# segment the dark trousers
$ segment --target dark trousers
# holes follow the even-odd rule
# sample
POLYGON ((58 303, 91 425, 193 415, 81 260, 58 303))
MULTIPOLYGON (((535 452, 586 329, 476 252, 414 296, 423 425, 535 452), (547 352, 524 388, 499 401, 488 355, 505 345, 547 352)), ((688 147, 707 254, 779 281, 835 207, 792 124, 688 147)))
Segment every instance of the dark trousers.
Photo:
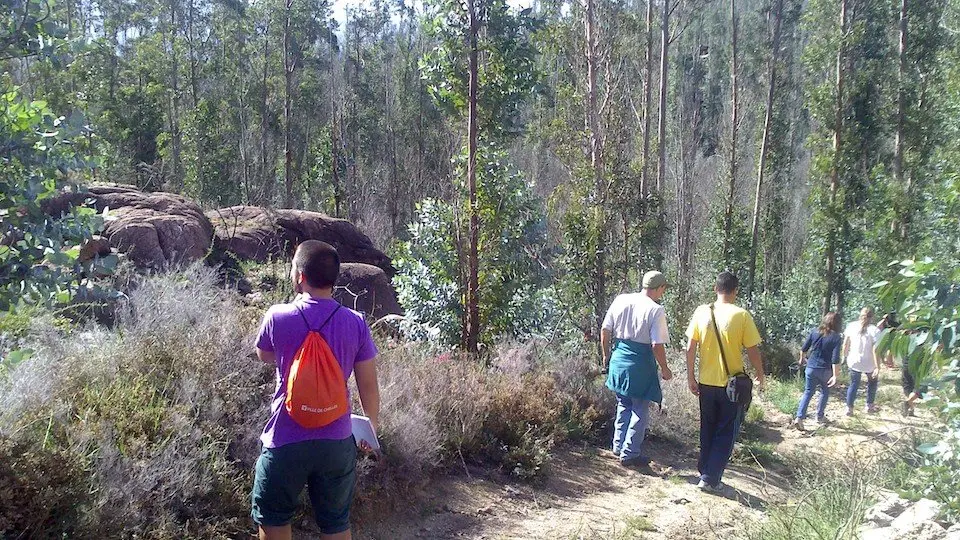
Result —
POLYGON ((700 432, 700 451, 698 463, 698 469, 704 482, 714 486, 720 483, 725 469, 731 456, 743 417, 743 407, 730 401, 727 397, 725 388, 699 384, 700 393, 699 400, 701 417, 700 432))

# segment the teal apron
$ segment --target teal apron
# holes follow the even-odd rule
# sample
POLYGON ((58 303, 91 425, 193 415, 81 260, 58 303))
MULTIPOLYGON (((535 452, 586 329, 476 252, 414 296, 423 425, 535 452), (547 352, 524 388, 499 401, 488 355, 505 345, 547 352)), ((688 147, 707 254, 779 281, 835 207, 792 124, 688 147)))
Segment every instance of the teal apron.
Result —
POLYGON ((606 386, 615 393, 635 399, 648 400, 662 404, 662 393, 659 377, 658 367, 654 357, 652 345, 628 340, 617 339, 615 343, 611 356, 606 386))

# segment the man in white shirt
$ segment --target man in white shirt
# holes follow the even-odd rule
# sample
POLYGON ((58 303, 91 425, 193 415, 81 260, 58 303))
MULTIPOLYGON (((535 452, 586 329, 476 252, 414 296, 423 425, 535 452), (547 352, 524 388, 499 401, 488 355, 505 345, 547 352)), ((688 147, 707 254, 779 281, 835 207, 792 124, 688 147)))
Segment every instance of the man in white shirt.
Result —
POLYGON ((609 368, 606 386, 615 393, 618 401, 612 450, 623 465, 648 465, 649 459, 640 452, 648 422, 650 405, 655 402, 659 405, 662 401, 662 393, 658 377, 658 364, 663 381, 671 379, 672 373, 666 362, 665 344, 669 341, 665 310, 658 302, 666 292, 667 282, 662 273, 653 270, 644 275, 642 292, 619 295, 609 309, 602 324, 601 341, 605 364, 609 368))

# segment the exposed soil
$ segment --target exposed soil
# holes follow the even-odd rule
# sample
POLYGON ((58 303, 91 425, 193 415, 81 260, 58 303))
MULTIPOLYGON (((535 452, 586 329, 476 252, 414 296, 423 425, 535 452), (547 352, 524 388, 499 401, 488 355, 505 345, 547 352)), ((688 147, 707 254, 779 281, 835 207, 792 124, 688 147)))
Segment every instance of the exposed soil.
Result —
MULTIPOLYGON (((704 493, 696 488, 696 440, 683 444, 650 437, 646 451, 655 458, 654 472, 626 469, 594 447, 569 447, 558 451, 543 479, 536 483, 521 482, 493 471, 469 471, 437 479, 408 507, 384 516, 378 523, 361 523, 355 530, 356 539, 434 538, 513 539, 666 539, 735 538, 742 523, 762 518, 766 506, 785 502, 791 495, 787 460, 775 459, 765 467, 745 450, 738 452, 723 478, 727 488, 723 496, 704 493)), ((833 423, 819 430, 811 423, 803 433, 788 426, 791 418, 760 397, 755 403, 764 408, 764 422, 751 428, 750 436, 775 448, 775 457, 801 453, 814 453, 826 459, 836 459, 850 452, 863 456, 877 455, 898 439, 907 436, 907 427, 925 425, 930 419, 901 417, 895 397, 899 389, 899 372, 887 370, 881 385, 880 414, 867 416, 863 411, 863 389, 854 418, 844 417, 843 387, 834 390, 827 415, 833 423)))

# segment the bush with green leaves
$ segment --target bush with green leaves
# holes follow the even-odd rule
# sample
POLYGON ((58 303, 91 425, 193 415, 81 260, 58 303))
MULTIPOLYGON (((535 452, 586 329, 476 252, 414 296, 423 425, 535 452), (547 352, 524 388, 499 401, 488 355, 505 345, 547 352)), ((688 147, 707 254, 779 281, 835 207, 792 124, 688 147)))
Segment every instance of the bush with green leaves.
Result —
POLYGON ((70 208, 63 216, 53 216, 46 211, 45 204, 65 191, 81 190, 75 182, 79 173, 90 165, 77 152, 71 140, 87 134, 85 126, 52 113, 43 101, 26 101, 14 90, 0 95, 0 148, 4 149, 5 157, 0 162, 0 284, 0 311, 6 311, 20 304, 45 304, 66 302, 82 291, 95 288, 94 280, 82 276, 95 274, 99 270, 92 265, 111 267, 117 263, 114 257, 92 263, 82 263, 80 256, 82 246, 102 225, 103 218, 94 209, 82 206, 70 208))
MULTIPOLYGON (((496 337, 505 336, 523 338, 533 335, 552 334, 562 313, 547 282, 549 277, 547 266, 549 256, 543 210, 525 179, 507 168, 504 152, 487 143, 478 156, 478 199, 480 219, 479 258, 481 341, 489 345, 496 337)), ((466 252, 466 212, 447 202, 436 200, 424 200, 418 206, 418 219, 408 227, 409 240, 401 243, 393 254, 398 273, 394 280, 400 301, 406 310, 408 334, 417 339, 429 338, 445 345, 460 343, 465 278, 461 273, 466 252)))
POLYGON ((907 260, 891 263, 900 270, 892 278, 876 284, 877 296, 886 309, 897 312, 902 323, 898 328, 884 331, 878 348, 881 354, 892 352, 915 376, 918 381, 930 381, 930 389, 925 401, 938 412, 945 425, 938 436, 919 446, 917 474, 911 478, 911 485, 925 496, 933 497, 945 504, 948 517, 955 520, 960 518, 960 327, 960 268, 948 263, 927 258, 920 261, 907 260))

